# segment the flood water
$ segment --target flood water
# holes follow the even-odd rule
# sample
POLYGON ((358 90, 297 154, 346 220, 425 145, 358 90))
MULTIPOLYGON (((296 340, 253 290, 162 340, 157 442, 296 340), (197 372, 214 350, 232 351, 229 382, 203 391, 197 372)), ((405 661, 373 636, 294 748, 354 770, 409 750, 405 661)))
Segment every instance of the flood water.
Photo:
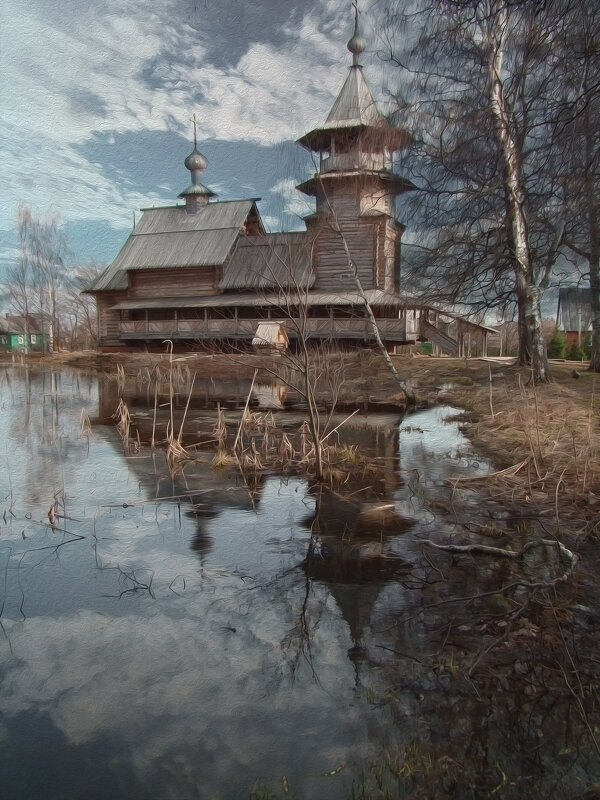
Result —
MULTIPOLYGON (((0 723, 2 798, 138 798, 146 800, 210 798, 488 797, 470 788, 485 783, 501 797, 522 797, 521 775, 560 798, 589 783, 598 765, 592 754, 575 753, 566 733, 545 742, 544 725, 559 727, 569 712, 569 698, 536 699, 535 709, 501 698, 505 685, 473 689, 458 680, 445 644, 468 649, 479 633, 461 618, 461 631, 443 627, 456 608, 435 605, 443 598, 478 593, 505 579, 505 566, 480 570, 424 554, 422 539, 441 541, 467 530, 477 510, 476 491, 459 492, 447 483, 451 477, 485 474, 492 466, 474 453, 458 428, 459 411, 444 406, 423 410, 402 419, 394 414, 358 415, 340 429, 339 443, 354 444, 378 466, 375 488, 367 475, 345 493, 317 493, 302 474, 259 474, 251 480, 237 469, 215 470, 209 448, 174 472, 168 469, 163 452, 140 441, 126 453, 111 415, 120 391, 115 383, 75 373, 8 366, 0 372, 1 487, 0 530, 0 723), (373 766, 386 760, 386 777, 379 779, 373 766), (434 778, 449 794, 426 786, 434 778)), ((215 421, 215 398, 206 390, 204 400, 192 403, 185 419, 186 436, 199 440, 215 421)), ((153 413, 134 392, 127 398, 141 430, 153 413)), ((302 413, 278 411, 280 426, 302 413)), ((231 407, 244 403, 246 386, 231 407)))

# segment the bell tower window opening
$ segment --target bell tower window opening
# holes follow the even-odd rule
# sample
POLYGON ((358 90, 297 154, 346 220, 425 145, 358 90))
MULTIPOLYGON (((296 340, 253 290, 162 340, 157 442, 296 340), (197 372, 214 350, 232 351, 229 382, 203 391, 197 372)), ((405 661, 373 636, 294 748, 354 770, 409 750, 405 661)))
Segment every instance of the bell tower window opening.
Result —
POLYGON ((341 154, 349 153, 357 149, 359 139, 357 130, 349 131, 342 136, 338 137, 335 143, 336 147, 336 153, 341 154))

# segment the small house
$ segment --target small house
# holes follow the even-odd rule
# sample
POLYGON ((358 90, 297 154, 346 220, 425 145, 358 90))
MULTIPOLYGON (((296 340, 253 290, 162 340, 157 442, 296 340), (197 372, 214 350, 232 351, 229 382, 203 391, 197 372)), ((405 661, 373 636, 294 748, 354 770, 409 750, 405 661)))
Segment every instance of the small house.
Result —
POLYGON ((567 349, 573 346, 584 347, 586 334, 591 330, 592 314, 590 289, 575 287, 560 288, 557 313, 557 326, 562 327, 567 339, 567 349))
POLYGON ((4 318, 0 318, 0 352, 26 353, 33 352, 48 352, 48 335, 41 330, 39 321, 33 315, 12 315, 7 313, 4 318))

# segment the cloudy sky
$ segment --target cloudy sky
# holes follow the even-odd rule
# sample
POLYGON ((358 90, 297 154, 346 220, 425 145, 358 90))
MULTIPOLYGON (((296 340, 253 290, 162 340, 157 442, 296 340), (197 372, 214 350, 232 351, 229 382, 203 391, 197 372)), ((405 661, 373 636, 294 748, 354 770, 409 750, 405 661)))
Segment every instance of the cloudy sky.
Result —
MULTIPOLYGON (((198 146, 209 162, 203 181, 223 199, 261 197, 260 210, 270 230, 298 228, 298 216, 310 209, 293 187, 311 171, 309 155, 293 141, 324 120, 351 63, 346 44, 352 32, 353 14, 350 0, 120 0, 5 0, 2 5, 0 123, 3 145, 0 178, 0 271, 16 254, 15 220, 18 204, 29 204, 38 215, 60 214, 72 249, 71 262, 110 262, 123 242, 140 208, 173 203, 190 180, 182 162, 192 148, 192 114, 198 117, 198 146)), ((377 54, 377 40, 370 31, 379 7, 377 0, 362 3, 361 26, 370 44, 362 60, 375 95, 380 95, 385 68, 377 54)))

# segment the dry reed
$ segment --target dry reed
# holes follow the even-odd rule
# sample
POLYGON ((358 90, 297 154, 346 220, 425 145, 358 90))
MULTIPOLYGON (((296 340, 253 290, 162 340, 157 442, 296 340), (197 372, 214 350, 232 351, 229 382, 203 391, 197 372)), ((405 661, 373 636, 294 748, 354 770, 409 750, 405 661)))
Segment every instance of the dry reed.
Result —
POLYGON ((125 444, 129 439, 131 420, 130 414, 127 405, 122 398, 121 398, 113 417, 117 423, 117 428, 125 444))
POLYGON ((90 438, 92 434, 91 423, 90 419, 84 408, 82 409, 80 417, 80 435, 83 439, 83 437, 90 438))

